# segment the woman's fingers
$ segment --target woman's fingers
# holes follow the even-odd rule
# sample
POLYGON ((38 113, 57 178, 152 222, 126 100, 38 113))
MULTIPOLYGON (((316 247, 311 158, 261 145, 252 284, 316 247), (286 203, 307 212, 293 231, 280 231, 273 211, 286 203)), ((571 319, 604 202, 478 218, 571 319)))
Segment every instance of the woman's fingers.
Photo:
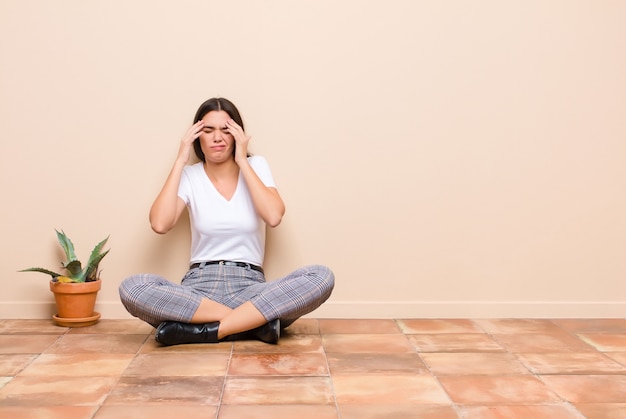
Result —
POLYGON ((201 120, 191 126, 181 141, 178 156, 179 159, 185 162, 189 161, 191 153, 191 149, 193 142, 197 139, 204 128, 204 122, 201 120))
POLYGON ((245 133, 242 127, 237 124, 234 120, 230 119, 226 122, 226 123, 229 133, 234 137, 237 142, 245 142, 249 141, 251 137, 245 135, 245 133))
POLYGON ((204 121, 200 120, 191 126, 191 127, 188 131, 184 139, 188 141, 192 141, 198 138, 204 127, 204 121))

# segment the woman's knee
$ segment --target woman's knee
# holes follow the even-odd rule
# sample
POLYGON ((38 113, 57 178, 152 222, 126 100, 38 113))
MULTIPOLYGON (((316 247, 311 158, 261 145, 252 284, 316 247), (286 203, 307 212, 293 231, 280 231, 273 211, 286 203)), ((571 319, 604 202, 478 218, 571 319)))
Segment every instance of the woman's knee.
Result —
POLYGON ((326 284, 327 282, 327 287, 328 297, 329 297, 333 290, 335 285, 335 276, 333 271, 329 269, 328 270, 328 274, 326 284))
POLYGON ((134 293, 134 292, 141 282, 140 275, 134 275, 124 279, 120 284, 118 289, 120 297, 123 302, 127 301, 134 293))
POLYGON ((135 311, 136 305, 133 301, 136 301, 137 289, 138 284, 137 275, 126 278, 122 281, 118 288, 120 299, 123 305, 130 314, 136 315, 135 311))
POLYGON ((131 307, 139 303, 142 299, 142 295, 147 290, 157 285, 159 285, 166 280, 156 275, 148 274, 137 274, 126 278, 120 284, 118 289, 121 301, 130 311, 130 307, 131 307))
POLYGON ((313 265, 312 268, 316 275, 319 281, 318 285, 322 291, 322 295, 327 299, 333 291, 335 283, 335 276, 333 271, 329 267, 322 265, 313 265))

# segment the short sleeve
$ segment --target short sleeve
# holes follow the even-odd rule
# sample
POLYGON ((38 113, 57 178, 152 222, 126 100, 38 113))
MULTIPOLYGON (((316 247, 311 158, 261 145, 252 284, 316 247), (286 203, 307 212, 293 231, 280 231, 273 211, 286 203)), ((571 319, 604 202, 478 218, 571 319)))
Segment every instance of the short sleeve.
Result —
POLYGON ((252 156, 248 158, 248 160, 251 166, 264 185, 268 187, 277 187, 272 175, 269 165, 267 161, 264 157, 260 156, 252 156))
POLYGON ((190 202, 191 190, 191 186, 190 171, 192 170, 192 166, 185 166, 182 173, 181 178, 179 185, 178 192, 178 196, 184 201, 187 206, 190 202))

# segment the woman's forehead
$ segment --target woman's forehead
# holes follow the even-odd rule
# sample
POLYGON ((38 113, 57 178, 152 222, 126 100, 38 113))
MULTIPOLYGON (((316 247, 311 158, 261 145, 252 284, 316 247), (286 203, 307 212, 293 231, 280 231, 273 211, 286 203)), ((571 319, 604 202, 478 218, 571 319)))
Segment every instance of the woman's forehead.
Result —
POLYGON ((224 125, 231 117, 224 111, 209 111, 202 119, 206 124, 217 125, 224 125))

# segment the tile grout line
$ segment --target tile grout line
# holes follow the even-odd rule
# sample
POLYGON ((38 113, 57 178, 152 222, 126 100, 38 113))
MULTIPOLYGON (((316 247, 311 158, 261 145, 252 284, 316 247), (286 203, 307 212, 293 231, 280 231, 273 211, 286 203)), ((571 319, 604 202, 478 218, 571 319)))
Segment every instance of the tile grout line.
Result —
MULTIPOLYGON (((508 348, 508 346, 497 339, 496 335, 515 335, 522 334, 526 335, 543 334, 540 332, 534 332, 496 333, 491 333, 479 324, 475 324, 481 329, 499 345, 502 347, 505 352, 511 355, 522 365, 529 371, 530 375, 534 377, 548 389, 552 393, 558 397, 560 403, 570 406, 577 415, 579 419, 585 419, 585 416, 578 410, 574 404, 565 397, 560 394, 547 383, 543 378, 544 375, 554 375, 552 374, 542 374, 538 371, 535 372, 533 368, 525 363, 521 356, 525 352, 514 352, 508 348)), ((579 337, 577 333, 568 330, 554 322, 554 319, 536 319, 547 321, 561 331, 575 338, 591 348, 592 352, 601 353, 598 349, 585 342, 579 337)))
POLYGON ((339 407, 333 379, 326 349, 324 345, 323 335, 319 323, 319 319, 316 319, 318 334, 320 337, 320 343, 324 355, 324 359, 326 363, 327 373, 332 394, 335 408, 338 419, 341 419, 341 413, 339 407))
POLYGON ((412 342, 408 335, 400 325, 399 322, 398 324, 399 319, 394 319, 394 321, 400 329, 402 333, 405 337, 428 372, 428 373, 436 382, 439 387, 446 395, 450 401, 451 406, 457 414, 459 418, 463 417, 460 411, 458 404, 454 402, 452 398, 448 392, 442 384, 439 379, 434 373, 426 361, 422 357, 417 346, 412 342))
POLYGON ((224 396, 227 382, 228 381, 229 373, 230 368, 234 353, 235 344, 233 341, 229 352, 229 356, 224 375, 224 379, 223 381, 219 399, 216 408, 215 419, 218 419, 222 406, 224 396))
POLYGON ((125 372, 126 372, 141 353, 143 347, 152 335, 152 331, 148 333, 139 347, 126 367, 118 374, 114 383, 103 399, 101 403, 97 405, 97 408, 92 416, 92 419, 95 418, 103 407, 109 397, 115 389, 123 377, 125 372))
MULTIPOLYGON (((578 410, 574 404, 551 387, 543 378, 544 375, 554 375, 552 374, 542 374, 538 371, 535 375, 537 379, 541 382, 551 391, 558 396, 561 401, 566 404, 573 408, 575 412, 579 414, 581 419, 585 419, 585 416, 578 410)), ((601 354, 607 356, 597 348, 590 344, 586 342, 579 336, 577 332, 568 330, 559 324, 555 323, 553 319, 547 319, 550 323, 568 335, 574 337, 593 350, 593 352, 601 354)), ((526 365, 522 360, 518 358, 518 354, 515 354, 516 358, 526 366, 526 365)), ((532 372, 533 373, 530 367, 526 367, 532 372)))
POLYGON ((43 349, 36 353, 32 353, 33 357, 31 360, 12 376, 11 375, 10 380, 5 383, 1 388, 5 386, 11 382, 19 375, 30 366, 38 359, 44 354, 44 352, 54 345, 64 336, 68 334, 71 328, 67 328, 64 332, 59 334, 55 334, 56 336, 55 340, 43 349))
MULTIPOLYGON (((506 344, 503 343, 494 335, 499 334, 490 332, 483 327, 478 323, 471 320, 474 325, 480 329, 496 343, 500 346, 505 353, 510 355, 522 365, 529 373, 532 376, 544 385, 549 391, 553 393, 559 398, 560 402, 564 402, 571 405, 572 404, 555 391, 543 380, 541 378, 539 374, 535 372, 531 366, 526 364, 520 357, 520 354, 512 351, 508 348, 506 344)), ((575 411, 578 412, 578 410, 574 408, 575 411)), ((550 323, 554 324, 551 320, 550 323)), ((507 334, 505 333, 500 333, 501 334, 507 334)))

